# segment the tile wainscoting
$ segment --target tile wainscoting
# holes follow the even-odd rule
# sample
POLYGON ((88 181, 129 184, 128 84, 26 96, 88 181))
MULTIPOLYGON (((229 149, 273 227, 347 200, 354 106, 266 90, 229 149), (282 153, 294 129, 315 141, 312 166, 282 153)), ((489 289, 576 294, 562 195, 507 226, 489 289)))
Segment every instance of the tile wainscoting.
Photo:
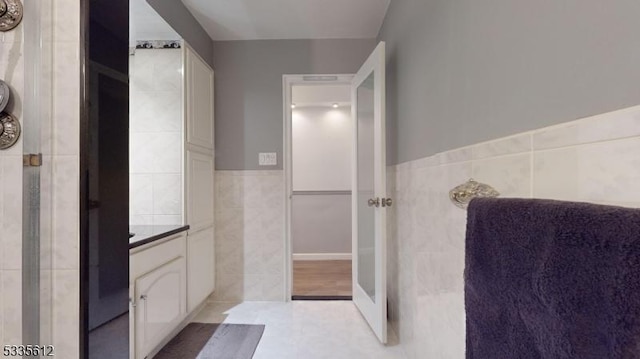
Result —
POLYGON ((401 345, 409 358, 463 358, 465 352, 464 269, 466 212, 454 206, 447 197, 449 190, 471 178, 491 185, 501 192, 501 197, 543 198, 576 201, 583 201, 640 208, 640 106, 626 109, 462 148, 390 167, 388 173, 389 188, 396 204, 389 213, 389 255, 388 288, 392 328, 398 334, 401 345))
POLYGON ((213 298, 216 301, 240 301, 244 300, 285 301, 284 238, 285 221, 284 202, 284 171, 216 171, 216 291, 213 298))
MULTIPOLYGON (((437 154, 429 157, 389 167, 387 174, 389 193, 396 203, 388 212, 388 289, 391 326, 408 358, 463 358, 465 352, 464 269, 466 212, 454 206, 447 197, 449 190, 471 178, 492 185, 505 197, 544 198, 640 207, 640 106, 638 106, 437 154)), ((217 288, 214 301, 236 301, 249 300, 284 301, 284 171, 216 171, 216 232, 217 288)))

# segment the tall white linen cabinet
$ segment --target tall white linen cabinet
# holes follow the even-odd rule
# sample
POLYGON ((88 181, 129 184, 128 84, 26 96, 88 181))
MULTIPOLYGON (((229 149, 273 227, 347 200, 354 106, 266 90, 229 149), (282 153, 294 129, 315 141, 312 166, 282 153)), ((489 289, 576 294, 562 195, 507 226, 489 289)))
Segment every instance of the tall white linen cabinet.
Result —
POLYGON ((214 71, 187 45, 185 53, 184 67, 185 69, 184 86, 186 121, 186 139, 185 143, 186 165, 186 184, 185 188, 186 216, 187 222, 190 226, 187 238, 187 256, 188 260, 187 277, 187 309, 190 313, 211 294, 215 287, 214 220, 214 77, 214 71))

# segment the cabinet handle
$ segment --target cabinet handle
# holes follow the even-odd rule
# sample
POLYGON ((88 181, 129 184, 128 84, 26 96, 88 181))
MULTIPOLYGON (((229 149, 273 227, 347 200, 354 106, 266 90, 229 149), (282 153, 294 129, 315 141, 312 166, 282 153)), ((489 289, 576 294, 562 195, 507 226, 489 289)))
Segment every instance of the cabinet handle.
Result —
POLYGON ((147 296, 148 295, 141 295, 140 298, 141 300, 145 300, 146 302, 147 296))

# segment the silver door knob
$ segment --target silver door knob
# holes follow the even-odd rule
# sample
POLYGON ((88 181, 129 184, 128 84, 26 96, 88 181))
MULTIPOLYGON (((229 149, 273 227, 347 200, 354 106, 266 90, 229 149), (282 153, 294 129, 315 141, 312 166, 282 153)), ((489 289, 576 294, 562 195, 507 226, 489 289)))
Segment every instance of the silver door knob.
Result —
POLYGON ((391 207, 393 203, 392 199, 390 198, 383 198, 381 202, 383 208, 384 207, 391 207))
POLYGON ((377 196, 374 200, 373 198, 368 200, 368 206, 371 207, 376 206, 374 207, 379 207, 380 205, 380 198, 377 198, 377 196))

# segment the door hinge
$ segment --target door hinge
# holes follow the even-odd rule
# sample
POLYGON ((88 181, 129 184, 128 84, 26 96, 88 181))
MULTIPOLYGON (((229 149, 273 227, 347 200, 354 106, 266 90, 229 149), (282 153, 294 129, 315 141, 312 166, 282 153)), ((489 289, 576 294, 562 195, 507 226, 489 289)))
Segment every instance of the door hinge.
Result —
POLYGON ((42 154, 25 154, 23 157, 23 166, 26 167, 41 167, 42 165, 42 154))

